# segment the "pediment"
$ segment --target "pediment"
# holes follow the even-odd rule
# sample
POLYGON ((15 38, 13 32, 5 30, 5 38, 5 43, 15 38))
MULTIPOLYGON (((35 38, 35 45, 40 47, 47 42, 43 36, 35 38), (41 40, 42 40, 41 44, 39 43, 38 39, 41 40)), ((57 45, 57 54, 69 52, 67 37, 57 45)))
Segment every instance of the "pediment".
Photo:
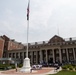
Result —
POLYGON ((62 42, 66 41, 61 37, 56 35, 54 36, 50 39, 48 43, 53 43, 62 42))

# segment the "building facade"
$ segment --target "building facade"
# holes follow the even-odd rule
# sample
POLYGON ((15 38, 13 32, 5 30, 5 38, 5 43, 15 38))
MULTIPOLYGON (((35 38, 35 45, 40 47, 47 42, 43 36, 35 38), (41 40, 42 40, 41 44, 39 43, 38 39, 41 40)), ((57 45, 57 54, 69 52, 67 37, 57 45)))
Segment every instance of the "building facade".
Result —
MULTIPOLYGON (((29 42, 28 56, 30 58, 31 62, 31 64, 39 64, 40 62, 55 63, 68 63, 66 62, 71 63, 72 63, 76 62, 76 40, 74 40, 71 38, 68 39, 70 40, 66 40, 59 36, 56 35, 54 36, 48 41, 42 41, 42 43, 38 42, 32 43, 34 44, 30 43, 29 42)), ((26 46, 22 49, 13 49, 15 50, 11 49, 13 50, 8 50, 8 57, 11 58, 17 58, 22 60, 23 62, 23 60, 26 56, 26 46)))
POLYGON ((5 42, 4 39, 3 40, 0 36, 0 57, 1 59, 3 55, 4 43, 5 42))
POLYGON ((2 37, 1 35, 0 45, 2 48, 3 54, 1 51, 1 54, 3 58, 7 58, 8 56, 8 51, 11 50, 15 50, 24 49, 24 45, 20 42, 17 42, 13 39, 11 39, 5 35, 3 35, 2 37), (2 41, 4 41, 3 43, 2 45, 2 41))

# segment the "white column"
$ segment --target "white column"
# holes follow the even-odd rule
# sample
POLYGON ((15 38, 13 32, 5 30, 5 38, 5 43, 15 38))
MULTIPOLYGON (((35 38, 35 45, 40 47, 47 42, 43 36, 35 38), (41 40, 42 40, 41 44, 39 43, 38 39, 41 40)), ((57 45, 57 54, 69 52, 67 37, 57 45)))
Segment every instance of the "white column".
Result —
POLYGON ((68 49, 66 48, 67 59, 68 63, 69 61, 68 49))
POLYGON ((53 63, 55 63, 55 60, 54 49, 52 49, 53 55, 53 63))
POLYGON ((38 64, 38 54, 36 50, 36 64, 38 64))
POLYGON ((47 57, 47 49, 46 52, 46 62, 48 62, 47 57))
POLYGON ((73 47, 73 52, 74 60, 75 62, 75 52, 73 47))
POLYGON ((31 51, 31 64, 33 64, 33 51, 31 51))
POLYGON ((40 63, 42 60, 42 50, 40 50, 40 63))
POLYGON ((62 59, 61 50, 59 47, 59 53, 60 63, 62 63, 62 59))

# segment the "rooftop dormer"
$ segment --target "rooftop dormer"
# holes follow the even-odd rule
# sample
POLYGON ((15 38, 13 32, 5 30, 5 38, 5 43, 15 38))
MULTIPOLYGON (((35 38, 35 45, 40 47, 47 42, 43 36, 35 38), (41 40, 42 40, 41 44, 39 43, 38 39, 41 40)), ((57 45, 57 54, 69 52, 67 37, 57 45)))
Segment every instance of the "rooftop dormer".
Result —
POLYGON ((61 37, 56 35, 52 37, 48 42, 49 43, 54 43, 61 42, 65 42, 65 40, 61 37))

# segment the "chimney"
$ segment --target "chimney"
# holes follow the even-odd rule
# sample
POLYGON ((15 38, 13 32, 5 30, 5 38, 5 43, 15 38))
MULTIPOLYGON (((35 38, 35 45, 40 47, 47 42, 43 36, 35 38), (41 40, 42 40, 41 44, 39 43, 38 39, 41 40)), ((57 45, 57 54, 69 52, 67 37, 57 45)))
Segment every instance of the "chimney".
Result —
POLYGON ((43 44, 45 44, 45 41, 43 41, 43 44))
POLYGON ((72 41, 72 38, 69 38, 70 41, 72 41))
POLYGON ((37 45, 37 42, 35 42, 35 45, 37 45))

